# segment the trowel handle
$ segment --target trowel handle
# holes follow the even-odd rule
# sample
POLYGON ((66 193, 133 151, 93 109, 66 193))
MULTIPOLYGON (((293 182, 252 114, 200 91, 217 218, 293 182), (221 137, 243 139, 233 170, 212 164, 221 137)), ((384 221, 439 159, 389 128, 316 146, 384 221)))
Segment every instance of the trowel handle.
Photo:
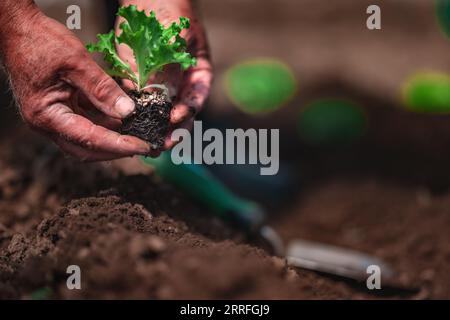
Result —
POLYGON ((183 164, 175 165, 170 158, 170 152, 163 152, 159 158, 154 158, 142 157, 143 162, 152 166, 157 174, 164 179, 174 185, 182 191, 208 207, 213 211, 221 218, 233 224, 247 232, 253 232, 258 230, 262 225, 265 219, 262 209, 256 204, 248 200, 242 199, 231 192, 227 187, 211 174, 211 172, 205 166, 196 164, 183 164))

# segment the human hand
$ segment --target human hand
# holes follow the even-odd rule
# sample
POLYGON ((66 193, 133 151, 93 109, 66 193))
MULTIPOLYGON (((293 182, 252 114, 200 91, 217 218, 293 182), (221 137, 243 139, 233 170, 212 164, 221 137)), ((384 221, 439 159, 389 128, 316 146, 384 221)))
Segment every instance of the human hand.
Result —
MULTIPOLYGON (((178 21, 181 15, 190 19, 191 25, 189 29, 182 32, 181 36, 186 39, 188 50, 197 60, 197 65, 183 72, 179 65, 169 65, 164 68, 163 72, 160 72, 150 79, 149 84, 163 84, 168 87, 171 97, 175 97, 173 106, 170 117, 170 122, 173 128, 166 138, 164 148, 166 150, 171 148, 177 142, 170 139, 171 132, 177 128, 191 128, 195 114, 201 110, 205 101, 209 94, 213 75, 205 33, 202 26, 196 17, 190 0, 173 0, 169 1, 165 0, 125 0, 121 1, 121 6, 136 5, 139 10, 145 10, 148 15, 150 11, 154 11, 159 21, 166 26, 173 22, 178 21)), ((129 63, 133 71, 137 71, 136 65, 132 51, 127 45, 119 45, 117 50, 121 58, 129 63)), ((124 80, 122 85, 130 90, 135 86, 128 80, 124 80)), ((116 23, 116 33, 120 34, 119 24, 123 21, 119 18, 116 23)))
POLYGON ((84 161, 94 161, 107 160, 136 155, 152 155, 150 147, 147 143, 135 137, 120 134, 115 131, 121 124, 120 120, 134 111, 134 103, 122 90, 94 61, 77 37, 61 24, 47 17, 33 4, 24 8, 18 7, 6 28, 0 32, 1 57, 10 77, 13 91, 19 105, 22 116, 31 127, 52 139, 65 153, 84 161))

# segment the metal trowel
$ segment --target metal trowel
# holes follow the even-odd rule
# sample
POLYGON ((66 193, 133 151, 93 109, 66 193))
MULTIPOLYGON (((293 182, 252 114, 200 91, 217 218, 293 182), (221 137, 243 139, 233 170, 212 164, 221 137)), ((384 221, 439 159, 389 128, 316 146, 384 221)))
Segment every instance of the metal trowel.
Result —
POLYGON ((360 281, 365 281, 373 270, 368 267, 372 266, 378 267, 384 279, 390 279, 394 276, 391 268, 386 265, 383 261, 375 257, 357 251, 329 245, 301 240, 295 240, 288 244, 286 252, 286 256, 288 264, 294 266, 353 279, 360 281))
POLYGON ((256 203, 241 198, 236 195, 217 179, 211 173, 205 166, 193 164, 184 164, 176 165, 171 161, 169 152, 165 152, 158 158, 142 158, 143 162, 153 167, 157 175, 174 185, 182 191, 208 207, 222 219, 236 226, 252 237, 264 243, 272 253, 280 257, 286 258, 288 264, 292 266, 321 272, 361 281, 368 278, 367 268, 372 265, 379 266, 385 280, 392 277, 393 272, 384 262, 379 259, 363 253, 338 247, 300 240, 291 241, 286 248, 280 236, 266 223, 266 216, 263 209, 256 203))

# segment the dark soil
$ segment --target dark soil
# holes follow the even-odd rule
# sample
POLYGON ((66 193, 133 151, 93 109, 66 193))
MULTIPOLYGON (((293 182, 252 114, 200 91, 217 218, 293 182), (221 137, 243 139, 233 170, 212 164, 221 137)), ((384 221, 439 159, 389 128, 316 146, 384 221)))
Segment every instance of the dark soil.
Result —
POLYGON ((0 298, 52 297, 56 298, 274 298, 317 297, 315 292, 302 293, 304 285, 295 271, 286 267, 281 259, 269 256, 261 250, 241 243, 242 237, 216 219, 204 214, 205 210, 192 204, 172 188, 145 175, 124 176, 96 165, 81 166, 45 149, 45 144, 28 135, 17 137, 18 141, 33 141, 33 154, 42 159, 40 167, 30 167, 29 147, 13 148, 6 141, 2 146, 1 165, 2 173, 0 207, 0 298), (67 265, 78 264, 82 271, 82 291, 68 291, 65 284, 67 265), (60 181, 73 181, 62 187, 60 181), (41 173, 39 180, 35 175, 37 171, 41 173))
MULTIPOLYGON (((267 298, 308 299, 332 298, 347 299, 370 298, 450 298, 448 267, 450 263, 449 209, 450 195, 448 187, 435 194, 425 183, 417 185, 409 180, 387 179, 385 174, 370 175, 366 169, 352 174, 342 169, 342 164, 365 159, 356 150, 345 156, 330 152, 333 162, 328 171, 324 170, 326 156, 306 157, 300 165, 309 169, 308 188, 297 191, 286 207, 272 210, 272 224, 286 240, 302 238, 358 249, 383 258, 399 272, 399 282, 418 288, 415 292, 385 288, 379 292, 369 291, 358 283, 313 272, 288 268, 283 261, 245 243, 244 237, 208 214, 207 210, 194 204, 173 188, 150 175, 137 174, 129 175, 122 164, 120 171, 114 164, 79 164, 66 159, 36 136, 20 130, 0 143, 0 298, 201 298, 246 299, 267 298), (66 287, 66 268, 73 264, 80 265, 82 272, 82 290, 69 291, 66 287)), ((443 172, 440 166, 431 169, 443 172)))
POLYGON ((131 91, 129 94, 131 98, 135 101, 136 109, 134 113, 123 121, 121 132, 124 134, 135 136, 149 142, 152 146, 153 149, 160 149, 164 144, 165 138, 168 134, 170 113, 172 106, 171 102, 167 101, 166 97, 161 93, 154 91, 150 93, 146 92, 139 93, 135 91, 131 91))

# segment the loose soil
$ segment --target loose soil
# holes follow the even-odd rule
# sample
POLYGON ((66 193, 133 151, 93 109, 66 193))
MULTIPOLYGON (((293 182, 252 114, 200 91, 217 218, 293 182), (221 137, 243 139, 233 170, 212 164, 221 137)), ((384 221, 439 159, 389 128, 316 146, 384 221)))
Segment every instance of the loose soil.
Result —
MULTIPOLYGON (((246 243, 245 238, 208 214, 207 210, 149 173, 129 173, 128 164, 79 164, 65 158, 44 140, 26 130, 18 129, 15 134, 1 139, 0 148, 0 298, 198 298, 229 299, 284 298, 288 299, 433 298, 450 298, 448 266, 450 262, 450 194, 447 181, 446 162, 435 157, 448 158, 440 145, 428 146, 428 157, 435 159, 434 166, 424 168, 424 159, 419 156, 412 158, 401 146, 398 155, 388 147, 376 147, 377 134, 363 144, 350 149, 319 151, 301 147, 306 152, 299 161, 304 184, 283 207, 272 208, 271 223, 286 240, 302 238, 358 249, 385 259, 399 274, 399 282, 418 289, 409 291, 385 288, 379 292, 369 291, 358 283, 313 272, 286 267, 284 261, 246 243), (82 272, 82 290, 69 291, 66 287, 66 267, 73 264, 80 265, 82 272), (416 175, 410 168, 423 170, 416 175)), ((401 127, 428 123, 438 129, 445 121, 417 118, 405 120, 403 114, 382 110, 389 129, 389 122, 403 123, 401 127)), ((406 134, 402 141, 412 138, 406 134)))
POLYGON ((153 149, 160 149, 164 144, 165 138, 168 134, 170 113, 172 105, 166 98, 164 94, 154 91, 150 93, 146 92, 137 93, 135 90, 128 93, 134 101, 136 106, 136 111, 123 121, 121 131, 123 134, 132 135, 147 141, 151 144, 153 149))
POLYGON ((294 298, 299 291, 298 273, 285 267, 281 259, 268 256, 261 250, 245 244, 237 244, 243 239, 219 221, 205 214, 205 210, 193 205, 172 188, 145 175, 126 176, 114 173, 112 167, 104 168, 97 165, 82 165, 73 163, 48 149, 45 143, 28 133, 2 145, 1 167, 2 171, 0 215, 0 298, 23 298, 40 296, 55 298, 183 298, 294 298), (81 267, 83 289, 79 291, 68 291, 65 284, 67 265, 77 264, 81 267), (42 157, 39 165, 30 166, 32 154, 42 157), (27 141, 27 147, 12 148, 10 144, 27 141), (29 145, 35 148, 30 154, 29 145), (75 198, 64 205, 60 204, 75 198))

